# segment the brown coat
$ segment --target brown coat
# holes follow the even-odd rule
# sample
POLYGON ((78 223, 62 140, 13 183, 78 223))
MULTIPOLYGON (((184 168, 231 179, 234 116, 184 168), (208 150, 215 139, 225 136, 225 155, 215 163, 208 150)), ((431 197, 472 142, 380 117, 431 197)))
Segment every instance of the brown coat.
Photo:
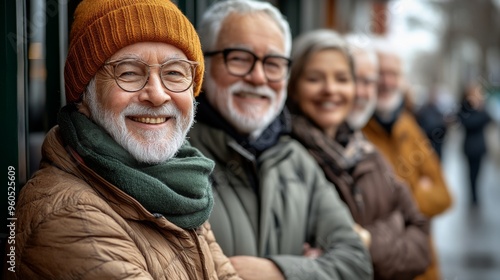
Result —
POLYGON ((374 268, 374 279, 411 279, 424 272, 430 263, 431 257, 429 245, 429 222, 419 211, 413 198, 407 187, 399 180, 395 178, 392 170, 381 154, 358 132, 353 132, 345 126, 341 127, 337 135, 337 139, 341 138, 344 146, 326 136, 317 128, 303 118, 294 118, 293 129, 293 136, 303 144, 318 162, 329 180, 333 182, 342 199, 347 205, 350 210, 355 221, 370 232, 372 239, 370 251, 374 268))
POLYGON ((401 178, 408 184, 415 198, 422 213, 428 217, 432 217, 443 212, 451 206, 452 200, 444 179, 441 169, 440 162, 431 146, 429 141, 423 133, 413 117, 408 112, 402 112, 392 129, 392 133, 390 135, 373 117, 362 131, 366 137, 379 148, 382 153, 389 161, 392 165, 396 173, 401 178), (428 177, 433 183, 430 189, 421 187, 419 182, 422 177, 428 177))
MULTIPOLYGON (((426 137, 423 133, 413 117, 408 112, 403 111, 394 124, 390 134, 381 126, 373 116, 369 123, 362 129, 367 138, 379 148, 384 156, 389 160, 398 176, 408 184, 421 212, 425 215, 430 218, 443 212, 450 207, 452 203, 452 199, 445 182, 441 169, 439 160, 426 137), (421 186, 420 180, 424 177, 429 178, 432 182, 431 188, 421 186)), ((440 279, 439 275, 436 255, 434 253, 434 258, 433 263, 422 277, 417 279, 440 279)))
POLYGON ((16 238, 16 274, 6 274, 15 279, 200 279, 240 279, 229 261, 223 254, 215 239, 208 223, 195 230, 183 230, 163 217, 156 217, 147 211, 141 204, 82 164, 77 165, 62 144, 57 127, 49 132, 42 147, 43 155, 41 168, 22 189, 18 200, 16 238))

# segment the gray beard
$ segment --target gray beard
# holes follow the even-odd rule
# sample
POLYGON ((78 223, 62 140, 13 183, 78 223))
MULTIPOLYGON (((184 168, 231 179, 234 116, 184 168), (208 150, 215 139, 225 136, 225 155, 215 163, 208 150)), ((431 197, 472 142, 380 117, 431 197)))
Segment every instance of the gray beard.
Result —
POLYGON ((227 88, 220 88, 209 75, 206 75, 204 82, 205 92, 210 103, 224 118, 228 122, 239 132, 245 134, 249 134, 250 138, 254 139, 258 138, 261 134, 274 120, 280 113, 284 106, 286 98, 286 94, 284 93, 280 96, 280 100, 277 100, 278 96, 273 90, 267 87, 253 87, 243 82, 236 83, 227 88), (243 87, 248 91, 259 91, 271 99, 271 108, 261 115, 259 108, 253 108, 249 106, 245 107, 245 113, 242 113, 233 108, 232 102, 234 93, 240 91, 243 87))
POLYGON ((145 163, 154 164, 162 162, 174 157, 184 142, 187 133, 193 124, 194 117, 195 105, 188 115, 184 116, 174 104, 170 102, 159 108, 153 108, 133 103, 128 106, 118 115, 115 115, 111 112, 103 109, 101 104, 97 100, 96 95, 95 82, 93 79, 87 88, 84 96, 84 100, 88 104, 92 120, 106 130, 114 140, 132 155, 137 161, 145 163), (171 116, 170 121, 175 121, 175 126, 173 130, 164 129, 152 130, 140 130, 136 132, 140 135, 142 139, 137 139, 127 128, 125 122, 126 115, 166 115, 171 116))
POLYGON ((377 102, 376 112, 377 116, 383 120, 389 119, 391 118, 393 113, 397 110, 403 101, 404 96, 402 92, 396 92, 390 96, 389 100, 385 100, 381 103, 379 99, 377 102))
POLYGON ((374 101, 367 101, 367 103, 363 109, 362 112, 356 111, 351 111, 351 112, 348 116, 347 121, 351 128, 355 130, 358 130, 363 128, 370 119, 375 111, 376 107, 376 100, 372 100, 374 101))

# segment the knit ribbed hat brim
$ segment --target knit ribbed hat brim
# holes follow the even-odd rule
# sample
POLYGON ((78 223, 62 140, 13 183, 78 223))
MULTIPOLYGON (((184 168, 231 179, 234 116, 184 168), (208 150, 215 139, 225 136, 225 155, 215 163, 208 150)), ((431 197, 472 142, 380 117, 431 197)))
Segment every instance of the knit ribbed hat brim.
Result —
POLYGON ((194 95, 198 95, 201 88, 204 68, 202 51, 198 36, 192 24, 172 2, 164 0, 85 0, 80 3, 75 12, 70 38, 70 43, 64 71, 66 96, 67 103, 79 101, 85 88, 96 73, 111 56, 123 47, 139 42, 163 42, 174 46, 182 50, 188 59, 200 63, 196 69, 194 95))

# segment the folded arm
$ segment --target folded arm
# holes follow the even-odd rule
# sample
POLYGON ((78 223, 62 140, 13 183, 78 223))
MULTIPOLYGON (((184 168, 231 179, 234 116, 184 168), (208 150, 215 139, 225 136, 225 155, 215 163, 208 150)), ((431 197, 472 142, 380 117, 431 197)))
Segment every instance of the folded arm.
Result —
POLYGON ((413 198, 408 189, 405 185, 396 182, 394 193, 397 206, 390 216, 365 227, 371 233, 372 243, 370 247, 370 251, 375 269, 379 277, 386 279, 410 279, 424 272, 430 263, 431 259, 429 232, 429 222, 419 211, 413 198))
MULTIPOLYGON (((287 279, 372 279, 372 267, 369 254, 358 235, 353 228, 353 222, 347 207, 340 199, 333 185, 327 181, 319 168, 313 168, 314 172, 305 175, 305 184, 310 184, 314 189, 310 203, 310 213, 307 231, 310 240, 305 240, 315 247, 320 248, 324 254, 316 258, 311 258, 304 256, 280 255, 269 257, 280 269, 287 279)), ((306 164, 314 165, 303 159, 306 164)))

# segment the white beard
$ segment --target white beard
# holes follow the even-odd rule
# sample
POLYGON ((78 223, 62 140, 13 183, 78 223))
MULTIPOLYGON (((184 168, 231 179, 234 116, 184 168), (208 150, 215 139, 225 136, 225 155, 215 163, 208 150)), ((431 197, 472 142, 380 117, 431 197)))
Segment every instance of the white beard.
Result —
POLYGON ((115 115, 111 112, 103 109, 101 104, 97 100, 94 79, 87 88, 84 99, 88 104, 92 120, 105 129, 111 135, 113 139, 132 155, 137 161, 152 164, 163 162, 175 156, 175 155, 184 142, 187 133, 193 124, 194 116, 194 104, 192 110, 184 117, 174 103, 170 102, 159 108, 153 108, 133 103, 126 107, 119 115, 115 115), (143 139, 138 139, 134 134, 129 131, 125 123, 126 115, 171 116, 170 121, 175 121, 175 127, 173 131, 166 127, 161 129, 151 130, 139 130, 136 132, 143 139))
POLYGON ((396 91, 392 93, 389 97, 382 100, 378 99, 376 108, 376 112, 379 117, 383 119, 385 119, 391 116, 394 111, 400 106, 403 101, 403 94, 401 91, 397 90, 396 91))
POLYGON ((262 132, 270 125, 283 109, 286 99, 286 92, 284 88, 280 95, 267 86, 253 86, 241 81, 237 82, 226 88, 220 88, 210 76, 207 74, 204 81, 205 93, 211 105, 215 107, 220 114, 236 129, 241 133, 248 134, 254 139, 259 137, 262 132), (249 92, 256 93, 269 98, 271 104, 269 109, 262 115, 259 107, 254 107, 250 104, 246 104, 243 112, 236 110, 233 106, 233 95, 238 92, 249 92))
POLYGON ((373 98, 366 100, 357 100, 355 105, 353 109, 349 115, 347 119, 347 123, 349 124, 352 129, 357 130, 362 129, 370 119, 375 111, 377 104, 376 96, 373 98), (359 104, 363 107, 362 109, 358 108, 359 104))

